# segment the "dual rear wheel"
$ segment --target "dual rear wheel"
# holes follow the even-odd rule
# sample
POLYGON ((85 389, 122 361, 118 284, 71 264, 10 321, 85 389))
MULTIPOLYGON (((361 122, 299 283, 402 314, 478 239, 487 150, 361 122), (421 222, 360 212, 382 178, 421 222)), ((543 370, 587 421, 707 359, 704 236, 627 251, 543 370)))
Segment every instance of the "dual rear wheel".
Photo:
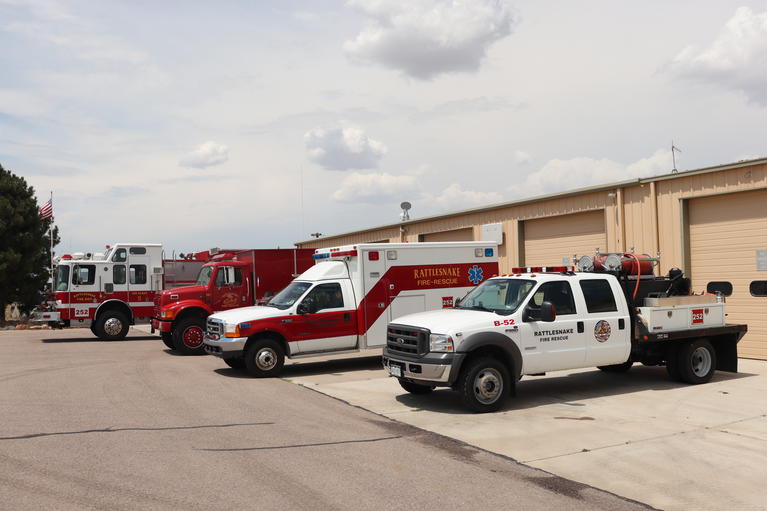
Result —
POLYGON ((669 375, 673 380, 694 384, 700 384, 709 382, 713 376, 717 366, 716 352, 710 341, 706 339, 700 339, 677 345, 672 345, 667 354, 666 368, 669 375))

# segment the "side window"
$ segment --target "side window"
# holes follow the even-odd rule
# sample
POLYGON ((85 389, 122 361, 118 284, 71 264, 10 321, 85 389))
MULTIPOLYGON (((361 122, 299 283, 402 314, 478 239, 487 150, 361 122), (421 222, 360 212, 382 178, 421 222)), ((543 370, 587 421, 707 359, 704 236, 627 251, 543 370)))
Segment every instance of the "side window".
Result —
POLYGON ((581 280, 580 285, 583 292, 587 307, 589 313, 597 313, 617 311, 616 302, 610 285, 607 280, 600 279, 598 280, 581 280))
POLYGON ((113 265, 113 284, 126 284, 126 265, 113 265))
POLYGON ((146 265, 130 265, 130 284, 146 284, 147 278, 146 265))
POLYGON ((557 316, 564 315, 575 314, 576 310, 570 284, 565 281, 553 281, 542 284, 536 291, 531 301, 535 307, 540 307, 544 301, 550 302, 554 307, 557 316))
POLYGON ((718 292, 725 296, 731 296, 733 291, 733 287, 731 283, 726 281, 712 281, 707 284, 707 293, 714 294, 718 292))
POLYGON ((146 253, 146 248, 144 247, 130 247, 129 252, 133 255, 145 255, 146 253))
POLYGON ((344 306, 343 297, 340 284, 336 283, 330 283, 326 284, 321 284, 312 289, 305 299, 305 300, 311 300, 315 305, 317 311, 325 309, 340 308, 344 306))
POLYGON ((76 265, 73 272, 72 279, 72 283, 76 285, 92 285, 95 281, 95 265, 76 265))
POLYGON ((762 280, 760 281, 752 281, 749 286, 750 294, 756 297, 767 297, 767 280, 762 280))
POLYGON ((220 267, 217 273, 215 283, 216 286, 233 286, 242 284, 242 268, 226 267, 220 267))
POLYGON ((125 248, 121 248, 117 249, 112 257, 112 262, 123 262, 127 261, 127 254, 125 248))

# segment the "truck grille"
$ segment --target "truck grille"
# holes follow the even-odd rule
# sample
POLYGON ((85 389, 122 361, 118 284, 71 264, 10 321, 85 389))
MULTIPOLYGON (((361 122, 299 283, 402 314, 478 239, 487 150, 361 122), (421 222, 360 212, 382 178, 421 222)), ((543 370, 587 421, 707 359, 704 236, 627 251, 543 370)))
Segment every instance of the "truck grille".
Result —
POLYGON ((392 352, 414 355, 420 355, 428 352, 428 343, 430 332, 424 329, 419 329, 402 325, 390 324, 387 329, 387 348, 392 352))
POLYGON ((207 331, 208 337, 213 338, 218 338, 224 334, 224 325, 220 320, 210 319, 210 317, 207 321, 207 331))

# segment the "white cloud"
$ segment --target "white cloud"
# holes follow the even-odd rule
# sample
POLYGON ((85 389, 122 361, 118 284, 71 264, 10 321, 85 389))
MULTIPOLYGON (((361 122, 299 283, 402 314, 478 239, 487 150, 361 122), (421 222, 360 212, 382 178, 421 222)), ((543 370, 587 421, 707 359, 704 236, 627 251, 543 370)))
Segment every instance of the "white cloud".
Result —
POLYGON ((207 141, 190 153, 185 156, 179 161, 179 165, 187 167, 204 168, 221 164, 227 161, 229 157, 229 150, 227 146, 218 143, 214 141, 207 141))
POLYGON ((306 133, 304 137, 309 159, 326 169, 333 170, 367 169, 377 167, 379 160, 387 153, 387 148, 383 143, 369 138, 361 128, 355 126, 348 125, 329 128, 315 128, 306 133))
POLYGON ((672 61, 670 67, 677 75, 694 80, 716 84, 727 89, 742 91, 750 101, 767 106, 767 11, 758 14, 748 7, 740 7, 726 24, 716 39, 706 48, 702 50, 689 46, 682 50, 672 61))
POLYGON ((651 156, 627 165, 605 158, 599 159, 584 157, 578 157, 566 160, 558 159, 553 159, 548 162, 540 169, 528 175, 522 184, 508 187, 516 196, 530 196, 615 182, 633 178, 646 177, 657 174, 670 172, 672 167, 670 149, 659 149, 651 156))
POLYGON ((338 202, 361 203, 382 203, 400 200, 404 200, 405 195, 414 193, 416 185, 416 180, 414 176, 404 175, 397 176, 386 173, 380 173, 364 174, 355 172, 345 177, 338 190, 333 193, 332 198, 338 202))
POLYGON ((345 42, 344 49, 352 59, 364 62, 370 62, 401 71, 407 75, 421 79, 430 79, 440 74, 452 72, 472 72, 479 68, 489 46, 510 34, 513 21, 510 9, 504 0, 410 0, 406 2, 390 2, 379 0, 348 0, 347 5, 356 8, 369 18, 369 23, 354 39, 345 42))
POLYGON ((503 198, 501 194, 496 192, 482 192, 470 190, 463 190, 459 184, 453 183, 438 194, 434 195, 427 195, 425 198, 439 210, 453 210, 464 209, 477 206, 484 206, 490 204, 501 202, 503 198))
POLYGON ((524 151, 520 150, 515 150, 512 156, 515 162, 519 164, 526 164, 532 162, 532 155, 524 151))
POLYGON ((15 116, 25 117, 28 116, 39 116, 47 113, 49 109, 39 96, 25 91, 9 89, 0 89, 0 113, 15 116))

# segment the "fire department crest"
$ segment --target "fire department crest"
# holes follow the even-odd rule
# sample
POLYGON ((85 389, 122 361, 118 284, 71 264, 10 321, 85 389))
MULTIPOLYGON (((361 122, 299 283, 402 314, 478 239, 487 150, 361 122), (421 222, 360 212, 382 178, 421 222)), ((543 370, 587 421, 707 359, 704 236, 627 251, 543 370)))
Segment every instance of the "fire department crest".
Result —
POLYGON ((594 336, 598 342, 606 342, 609 338, 611 334, 611 327, 609 322, 605 320, 600 320, 602 321, 597 322, 594 329, 594 336))

